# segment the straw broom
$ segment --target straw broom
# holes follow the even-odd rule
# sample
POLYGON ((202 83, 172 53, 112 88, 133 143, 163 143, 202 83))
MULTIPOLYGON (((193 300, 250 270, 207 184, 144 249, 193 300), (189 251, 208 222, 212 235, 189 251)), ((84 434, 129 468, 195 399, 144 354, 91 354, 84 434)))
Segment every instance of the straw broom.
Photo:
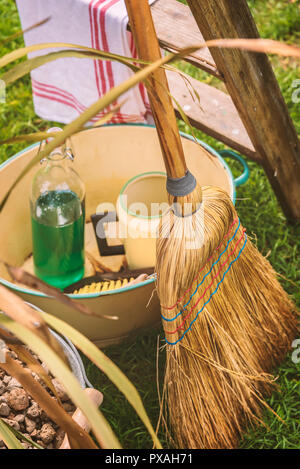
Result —
MULTIPOLYGON (((176 444, 183 448, 235 448, 245 426, 259 422, 261 410, 265 404, 263 396, 272 390, 274 379, 270 373, 284 358, 296 333, 297 323, 294 306, 280 285, 271 266, 251 242, 244 229, 229 196, 222 190, 216 187, 200 187, 187 170, 172 103, 168 93, 167 79, 162 69, 154 73, 148 92, 161 146, 168 177, 167 187, 171 209, 163 217, 157 242, 157 289, 161 304, 162 320, 165 333, 167 362, 165 379, 168 415, 176 444)), ((147 0, 125 0, 130 22, 140 59, 155 61, 161 55, 147 0)))

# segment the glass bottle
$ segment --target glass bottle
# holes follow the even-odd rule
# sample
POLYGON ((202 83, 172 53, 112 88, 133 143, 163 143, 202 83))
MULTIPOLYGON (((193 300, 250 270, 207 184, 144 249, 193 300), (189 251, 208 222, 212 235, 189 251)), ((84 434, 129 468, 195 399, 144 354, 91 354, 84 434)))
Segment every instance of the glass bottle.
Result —
MULTIPOLYGON (((81 279, 84 274, 84 238, 85 216, 85 187, 79 176, 72 166, 74 157, 70 148, 63 144, 41 161, 42 166, 35 175, 32 184, 30 201, 31 209, 33 252, 34 267, 36 276, 53 286, 61 289, 81 279)), ((47 132, 61 131, 61 128, 52 128, 47 132)))

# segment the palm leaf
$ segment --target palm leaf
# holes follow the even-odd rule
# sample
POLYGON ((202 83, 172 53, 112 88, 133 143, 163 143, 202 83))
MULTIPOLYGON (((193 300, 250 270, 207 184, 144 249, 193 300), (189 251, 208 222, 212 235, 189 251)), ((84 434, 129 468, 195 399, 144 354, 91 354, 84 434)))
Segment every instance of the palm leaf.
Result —
POLYGON ((33 378, 30 371, 26 369, 15 360, 8 355, 5 363, 1 363, 1 367, 10 375, 17 379, 23 387, 35 400, 50 418, 54 421, 64 430, 68 433, 74 449, 97 449, 92 439, 86 432, 82 432, 79 426, 56 400, 52 398, 48 392, 33 378))
POLYGON ((23 30, 18 31, 12 35, 11 35, 7 37, 3 40, 0 43, 1 46, 18 38, 19 37, 24 35, 24 33, 28 32, 44 24, 49 21, 51 17, 49 16, 43 20, 38 22, 23 30))
MULTIPOLYGON (((62 51, 52 52, 48 54, 39 56, 25 61, 18 64, 8 71, 1 75, 1 78, 7 85, 17 80, 33 70, 47 63, 51 62, 60 58, 88 58, 96 60, 99 60, 99 53, 95 52, 82 51, 70 50, 64 50, 62 51)), ((124 58, 118 57, 117 61, 124 64, 134 71, 138 71, 140 68, 133 64, 128 60, 124 58)), ((112 57, 108 57, 110 61, 114 55, 111 53, 112 57)), ((104 60, 109 60, 105 58, 100 57, 104 60)))
POLYGON ((16 143, 25 141, 26 142, 39 142, 46 139, 50 137, 54 137, 56 134, 56 132, 48 132, 50 133, 44 132, 36 132, 34 133, 17 135, 4 140, 0 141, 0 145, 7 144, 16 143))
POLYGON ((79 51, 85 51, 97 55, 98 59, 107 60, 118 60, 122 63, 127 62, 131 63, 135 62, 144 63, 146 62, 130 57, 123 56, 116 54, 111 53, 88 47, 76 44, 55 42, 53 43, 45 43, 37 44, 30 46, 20 48, 5 55, 0 59, 0 68, 1 68, 25 56, 29 53, 47 49, 56 48, 60 48, 73 49, 79 51))
POLYGON ((116 365, 99 349, 88 339, 81 333, 65 322, 47 313, 42 313, 44 320, 48 323, 50 327, 54 329, 58 332, 66 336, 73 342, 75 346, 83 352, 99 369, 105 373, 110 380, 124 395, 140 417, 151 436, 156 447, 161 449, 161 445, 153 428, 143 405, 141 398, 133 384, 130 381, 116 365))
POLYGON ((8 424, 1 418, 0 419, 0 435, 3 440, 8 448, 11 449, 24 449, 8 424))
POLYGON ((61 404, 60 399, 57 392, 55 387, 52 382, 49 376, 39 361, 31 354, 29 350, 22 345, 10 345, 9 348, 17 354, 19 361, 20 359, 24 363, 35 373, 43 380, 45 384, 52 392, 55 396, 59 404, 61 404))
MULTIPOLYGON (((8 144, 26 141, 27 142, 40 142, 50 137, 54 137, 58 134, 55 132, 36 132, 34 133, 17 135, 9 138, 5 140, 0 141, 0 145, 4 144, 8 144)), ((86 126, 85 129, 87 130, 90 128, 98 127, 103 125, 107 123, 123 105, 126 100, 124 100, 114 107, 91 126, 86 126)))
POLYGON ((9 317, 23 325, 25 327, 31 330, 36 336, 41 338, 55 351, 62 357, 66 364, 68 363, 61 346, 56 340, 50 332, 40 313, 36 310, 32 308, 16 295, 4 286, 0 285, 0 310, 4 311, 9 317))
MULTIPOLYGON (((58 355, 41 339, 24 326, 3 315, 0 315, 0 324, 20 339, 47 364, 52 375, 57 377, 76 406, 80 408, 90 423, 93 431, 99 443, 102 448, 108 448, 119 449, 120 445, 117 439, 106 420, 100 411, 95 409, 94 405, 84 393, 77 380, 72 373, 58 355)), ((4 368, 7 364, 1 364, 4 368)))
POLYGON ((0 211, 2 211, 9 196, 14 188, 29 170, 40 160, 44 158, 56 148, 62 144, 69 137, 80 130, 84 125, 87 122, 97 114, 111 104, 115 102, 118 98, 132 87, 141 81, 145 80, 153 71, 162 65, 169 62, 174 58, 174 54, 171 54, 166 57, 160 59, 152 64, 147 66, 128 79, 123 83, 113 88, 107 93, 88 108, 78 117, 65 127, 62 132, 58 132, 51 142, 46 145, 45 149, 38 153, 25 167, 13 183, 2 200, 0 206, 0 211))
MULTIPOLYGON (((277 41, 262 39, 216 39, 183 49, 177 53, 172 53, 165 57, 145 67, 123 83, 112 89, 105 95, 93 104, 77 118, 65 127, 64 131, 59 133, 46 147, 41 154, 32 159, 20 174, 5 195, 0 205, 1 212, 11 192, 16 185, 32 167, 36 164, 38 160, 46 156, 69 137, 80 129, 89 120, 112 103, 120 96, 141 81, 146 80, 149 75, 158 68, 177 59, 182 58, 204 47, 232 48, 236 48, 258 52, 275 53, 280 55, 300 57, 300 47, 292 46, 277 41)), ((99 54, 99 57, 111 60, 131 61, 137 61, 134 59, 126 58, 112 54, 107 53, 83 46, 63 43, 46 43, 26 47, 10 53, 0 59, 0 67, 6 65, 30 52, 53 47, 65 47, 83 50, 99 54)))
MULTIPOLYGON (((19 267, 12 266, 4 262, 4 264, 11 276, 15 281, 23 284, 37 290, 41 291, 47 295, 55 298, 59 301, 67 306, 72 308, 78 311, 82 314, 93 316, 104 319, 109 320, 116 320, 120 319, 116 316, 107 315, 93 312, 90 308, 83 304, 78 303, 63 293, 58 289, 50 285, 19 267)), ((17 302, 22 309, 22 305, 19 298, 17 297, 17 302)), ((12 298, 13 292, 8 292, 10 293, 9 297, 12 298)), ((4 306, 3 308, 6 313, 7 311, 4 306)), ((0 287, 0 296, 1 294, 1 285, 0 287)), ((0 306, 1 304, 1 296, 0 298, 0 306)))
MULTIPOLYGON (((43 450, 44 448, 37 443, 32 440, 24 435, 20 432, 16 430, 6 422, 5 423, 0 417, 0 422, 2 421, 16 438, 18 442, 18 440, 22 440, 28 443, 38 449, 39 449, 43 450)), ((22 445, 21 448, 7 447, 10 449, 24 449, 22 445)), ((0 430, 0 437, 1 435, 1 428, 0 430)))

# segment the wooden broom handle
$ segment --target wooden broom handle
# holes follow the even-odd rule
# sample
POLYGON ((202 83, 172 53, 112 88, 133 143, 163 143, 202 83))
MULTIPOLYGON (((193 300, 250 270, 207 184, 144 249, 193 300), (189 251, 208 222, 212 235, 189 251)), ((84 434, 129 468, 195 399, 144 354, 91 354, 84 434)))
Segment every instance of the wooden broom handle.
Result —
MULTIPOLYGON (((185 176, 187 169, 182 144, 177 125, 176 118, 170 95, 168 94, 169 88, 165 70, 160 68, 155 71, 150 79, 154 94, 159 98, 158 102, 152 95, 152 91, 148 89, 150 103, 159 138, 165 165, 168 176, 175 178, 179 178, 185 176)), ((140 59, 151 62, 158 60, 161 56, 159 45, 155 30, 148 0, 125 0, 131 28, 140 59)))
MULTIPOLYGON (((79 424, 79 426, 89 433, 91 429, 90 423, 88 421, 85 416, 78 407, 71 418, 75 421, 75 422, 79 424)), ((103 396, 101 392, 95 389, 91 388, 86 388, 84 391, 85 393, 95 405, 95 407, 99 407, 103 400, 103 396)), ((67 434, 66 434, 62 443, 59 449, 70 449, 70 445, 69 440, 67 434)))

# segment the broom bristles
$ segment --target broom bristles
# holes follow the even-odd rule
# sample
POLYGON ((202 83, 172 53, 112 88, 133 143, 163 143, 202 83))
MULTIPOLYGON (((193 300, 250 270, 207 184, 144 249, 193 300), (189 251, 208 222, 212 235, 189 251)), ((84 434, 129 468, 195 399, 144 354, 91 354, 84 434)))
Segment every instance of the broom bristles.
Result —
MULTIPOLYGON (((263 396, 271 392, 275 380, 269 373, 282 361, 290 347, 297 330, 297 321, 293 305, 280 285, 270 264, 258 251, 247 237, 229 197, 223 190, 213 187, 203 187, 202 192, 202 202, 198 211, 187 217, 180 217, 170 211, 163 219, 157 244, 157 287, 162 309, 163 324, 167 343, 166 383, 168 415, 178 446, 184 448, 235 448, 245 426, 259 422, 264 401, 263 396)), ((194 206, 199 200, 199 193, 195 192, 194 206)))

